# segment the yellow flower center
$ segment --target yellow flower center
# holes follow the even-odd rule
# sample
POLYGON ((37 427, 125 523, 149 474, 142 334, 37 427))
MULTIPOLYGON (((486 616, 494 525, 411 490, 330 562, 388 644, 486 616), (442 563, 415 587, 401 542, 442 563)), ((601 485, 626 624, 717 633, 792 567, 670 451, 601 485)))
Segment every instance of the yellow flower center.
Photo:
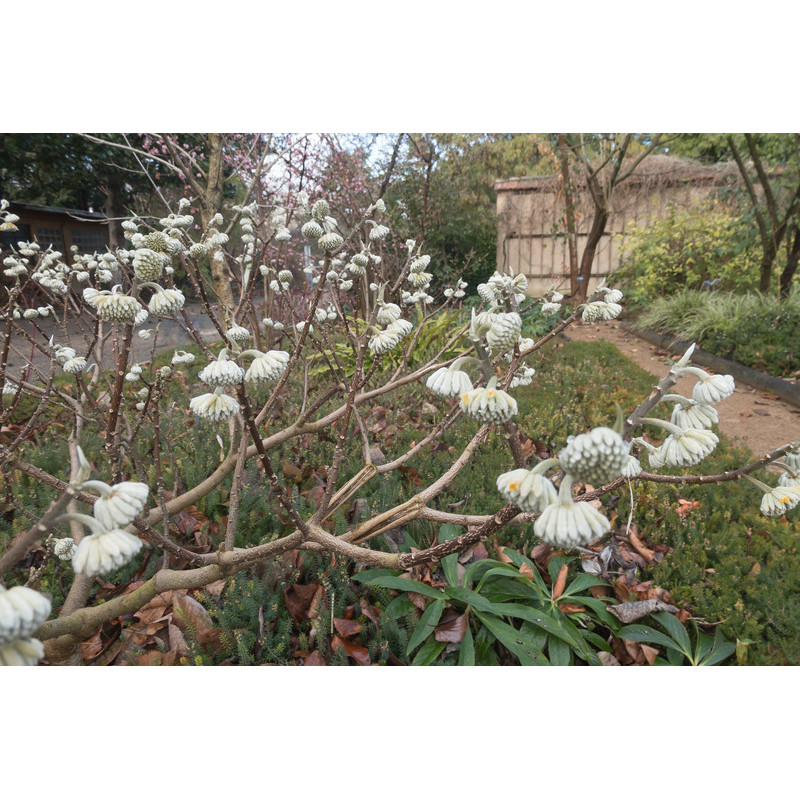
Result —
POLYGON ((509 483, 508 488, 511 491, 517 491, 519 488, 519 484, 515 482, 511 482, 513 483, 509 483))

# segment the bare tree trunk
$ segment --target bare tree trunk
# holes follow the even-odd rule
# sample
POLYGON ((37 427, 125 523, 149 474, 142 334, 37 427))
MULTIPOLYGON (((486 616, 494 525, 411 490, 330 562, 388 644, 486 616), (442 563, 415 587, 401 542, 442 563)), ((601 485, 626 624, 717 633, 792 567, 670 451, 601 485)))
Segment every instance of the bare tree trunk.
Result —
POLYGON ((570 276, 570 293, 573 298, 578 290, 578 257, 573 193, 572 192, 572 183, 569 171, 568 153, 564 134, 557 134, 557 147, 565 199, 565 210, 570 276))
MULTIPOLYGON (((201 218, 204 228, 208 227, 212 218, 222 209, 224 180, 222 155, 223 139, 222 134, 214 133, 208 133, 209 158, 208 177, 204 195, 202 199, 201 218)), ((220 305, 220 311, 226 324, 230 322, 229 318, 234 306, 234 301, 229 277, 223 261, 217 261, 215 257, 217 250, 209 252, 212 280, 220 305)))
POLYGON ((588 294, 588 286, 595 255, 603 235, 610 215, 607 208, 597 207, 593 219, 592 226, 589 232, 584 250, 582 254, 579 274, 577 280, 577 290, 574 294, 575 306, 585 301, 588 294))
POLYGON ((795 224, 794 231, 794 236, 791 248, 788 249, 786 265, 780 276, 780 299, 784 299, 788 297, 791 289, 791 284, 797 269, 800 258, 800 228, 795 224))
POLYGON ((122 201, 122 179, 120 174, 111 174, 101 189, 106 197, 103 210, 105 214, 109 219, 108 227, 109 243, 112 250, 125 247, 125 242, 121 222, 126 213, 122 201))

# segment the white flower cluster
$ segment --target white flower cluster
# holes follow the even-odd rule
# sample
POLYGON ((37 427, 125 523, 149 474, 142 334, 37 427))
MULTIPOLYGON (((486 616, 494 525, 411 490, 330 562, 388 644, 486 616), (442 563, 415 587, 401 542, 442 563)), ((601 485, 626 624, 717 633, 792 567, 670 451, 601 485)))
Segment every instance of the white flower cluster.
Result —
POLYGON ((518 409, 516 400, 503 390, 497 388, 497 379, 494 375, 488 382, 486 387, 477 388, 462 394, 460 400, 461 408, 467 415, 481 423, 491 423, 500 424, 506 422, 517 413, 518 409))
POLYGON ((15 223, 19 222, 19 216, 7 210, 11 204, 5 199, 0 199, 0 231, 16 231, 18 228, 15 223))
POLYGON ((710 454, 719 442, 718 437, 709 428, 718 421, 718 415, 714 405, 732 394, 735 388, 733 376, 727 375, 712 375, 701 369, 687 364, 694 349, 693 344, 672 371, 678 377, 688 374, 699 378, 693 389, 691 400, 678 395, 665 395, 664 401, 678 401, 673 410, 670 422, 647 418, 642 420, 667 430, 668 435, 657 449, 640 439, 636 441, 649 450, 650 465, 654 468, 696 465, 710 454))
POLYGON ((190 400, 189 406, 193 413, 202 419, 214 422, 224 421, 236 415, 240 409, 239 403, 233 398, 225 394, 222 388, 216 388, 214 392, 201 395, 190 400))
POLYGON ((100 291, 89 287, 83 290, 83 297, 86 303, 93 307, 102 321, 131 324, 135 322, 138 314, 144 310, 136 298, 123 294, 118 291, 121 287, 117 285, 110 291, 104 290, 100 291))
POLYGON ((323 198, 313 204, 311 208, 312 219, 305 223, 300 230, 307 239, 315 239, 319 248, 325 251, 335 251, 343 244, 343 237, 338 233, 336 220, 330 216, 330 206, 323 198))
POLYGON ((497 480, 497 488, 503 498, 517 506, 523 511, 531 513, 541 512, 548 506, 557 501, 557 492, 551 481, 545 477, 544 472, 549 464, 544 462, 531 469, 516 469, 499 476, 497 480))
POLYGON ((431 374, 425 383, 428 389, 443 398, 458 397, 472 391, 473 386, 468 374, 456 366, 463 361, 459 359, 449 367, 442 367, 431 374))
MULTIPOLYGON (((150 490, 145 483, 125 481, 111 486, 101 481, 84 479, 80 484, 81 489, 98 491, 100 496, 94 504, 92 517, 80 514, 68 514, 64 516, 81 522, 93 531, 90 535, 84 536, 78 545, 72 558, 74 572, 92 577, 105 574, 128 564, 141 550, 142 540, 122 529, 131 522, 143 511, 150 490)), ((83 476, 88 475, 89 465, 79 448, 83 476)))
POLYGON ((525 274, 513 275, 504 275, 496 271, 487 282, 477 286, 478 293, 482 300, 492 305, 500 306, 504 305, 507 299, 512 299, 517 306, 525 300, 528 283, 525 274))
POLYGON ((449 287, 445 289, 443 293, 446 298, 453 297, 457 299, 463 298, 465 295, 465 290, 468 285, 465 281, 459 279, 456 284, 456 288, 449 287))
POLYGON ((589 432, 568 438, 566 447, 561 450, 558 456, 562 469, 578 480, 593 485, 599 486, 609 482, 620 476, 628 461, 631 443, 623 440, 619 433, 607 427, 597 427, 589 432))
POLYGON ((7 590, 0 585, 0 666, 34 666, 44 655, 42 643, 31 637, 49 616, 52 608, 50 600, 42 594, 24 586, 17 586, 7 590))
POLYGON ((541 302, 541 310, 543 315, 550 316, 557 314, 561 309, 561 302, 565 297, 554 289, 551 289, 540 298, 541 302))
POLYGON ((250 383, 263 383, 275 381, 283 374, 290 359, 289 353, 283 351, 271 350, 264 353, 254 350, 241 355, 251 354, 256 356, 245 373, 244 380, 250 383))
POLYGON ((519 314, 515 312, 499 312, 494 314, 486 334, 486 342, 493 353, 502 353, 512 348, 519 341, 522 327, 522 320, 519 314))
POLYGON ((623 309, 620 303, 623 297, 622 292, 617 289, 612 289, 601 283, 595 291, 600 292, 603 296, 603 300, 596 300, 588 303, 583 307, 582 318, 584 322, 606 321, 617 318, 623 309))

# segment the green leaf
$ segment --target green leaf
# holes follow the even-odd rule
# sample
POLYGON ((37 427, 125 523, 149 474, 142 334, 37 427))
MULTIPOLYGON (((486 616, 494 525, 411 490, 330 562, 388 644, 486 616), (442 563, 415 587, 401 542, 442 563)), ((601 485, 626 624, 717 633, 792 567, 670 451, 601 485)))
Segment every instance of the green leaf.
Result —
POLYGON ((545 665, 549 663, 543 653, 537 648, 535 643, 524 634, 491 614, 475 613, 478 618, 489 632, 520 661, 521 665, 526 666, 545 665))
POLYGON ((371 585, 407 592, 415 592, 424 596, 437 600, 442 599, 443 595, 442 591, 431 587, 426 584, 406 578, 391 576, 379 576, 373 579, 364 579, 361 574, 353 575, 353 579, 371 585))
MULTIPOLYGON (((441 563, 444 574, 447 581, 451 586, 458 586, 458 559, 459 553, 452 553, 442 559, 441 563)), ((462 534, 462 527, 450 524, 444 524, 440 526, 438 534, 438 542, 441 543, 456 538, 462 534)))
POLYGON ((434 632, 435 627, 438 623, 445 607, 445 601, 441 599, 429 604, 423 612, 408 642, 406 654, 409 655, 415 649, 434 632))
POLYGON ((518 568, 525 565, 530 568, 533 575, 533 583, 544 592, 548 594, 550 593, 541 575, 537 566, 533 561, 522 554, 516 551, 506 548, 504 552, 518 568))
POLYGON ((415 657, 412 662, 412 666, 428 666, 437 658, 445 647, 445 643, 436 642, 434 639, 430 639, 422 646, 415 657))
POLYGON ((592 586, 608 586, 609 584, 603 580, 587 573, 584 573, 577 576, 566 588, 559 600, 570 597, 592 586))
POLYGON ((401 594, 393 599, 385 608, 383 615, 390 619, 396 619, 405 615, 414 610, 416 607, 406 594, 401 594))
POLYGON ((458 666, 475 666, 475 649, 473 635, 468 625, 459 650, 459 655, 458 666))
POLYGON ((548 654, 551 664, 557 666, 569 666, 571 662, 571 651, 568 645, 561 640, 554 638, 550 638, 548 645, 548 654))
POLYGON ((725 660, 736 651, 737 647, 736 643, 725 639, 718 627, 715 634, 713 647, 711 652, 705 660, 700 662, 700 665, 707 666, 712 666, 720 663, 725 660))
POLYGON ((635 624, 621 628, 616 635, 620 638, 624 638, 633 641, 641 641, 649 643, 658 644, 664 647, 682 652, 680 646, 668 636, 648 626, 635 624))
POLYGON ((490 559, 482 559, 471 564, 467 567, 462 580, 462 585, 467 588, 472 588, 471 584, 473 583, 477 576, 494 567, 498 566, 501 562, 490 559))
POLYGON ((667 631, 678 645, 683 653, 691 660, 691 655, 692 651, 690 638, 683 624, 674 616, 668 612, 659 612, 652 615, 667 631))
POLYGON ((381 568, 377 568, 373 569, 368 569, 360 571, 354 574, 353 579, 360 582, 367 583, 376 578, 390 576, 399 576, 399 571, 381 568))

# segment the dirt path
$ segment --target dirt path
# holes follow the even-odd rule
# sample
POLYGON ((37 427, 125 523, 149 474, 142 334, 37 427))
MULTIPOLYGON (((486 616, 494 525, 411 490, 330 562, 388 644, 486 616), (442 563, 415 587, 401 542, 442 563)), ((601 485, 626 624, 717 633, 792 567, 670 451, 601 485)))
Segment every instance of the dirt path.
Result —
MULTIPOLYGON (((733 440, 738 440, 759 456, 790 441, 800 438, 800 409, 741 383, 737 383, 735 393, 717 406, 720 430, 733 440)), ((566 332, 570 339, 581 341, 606 341, 615 345, 620 352, 646 371, 660 378, 666 374, 673 356, 682 354, 671 354, 635 336, 615 322, 596 324, 579 324, 571 326, 566 332)), ((674 391, 685 396, 690 396, 695 379, 687 376, 677 383, 674 391)))

